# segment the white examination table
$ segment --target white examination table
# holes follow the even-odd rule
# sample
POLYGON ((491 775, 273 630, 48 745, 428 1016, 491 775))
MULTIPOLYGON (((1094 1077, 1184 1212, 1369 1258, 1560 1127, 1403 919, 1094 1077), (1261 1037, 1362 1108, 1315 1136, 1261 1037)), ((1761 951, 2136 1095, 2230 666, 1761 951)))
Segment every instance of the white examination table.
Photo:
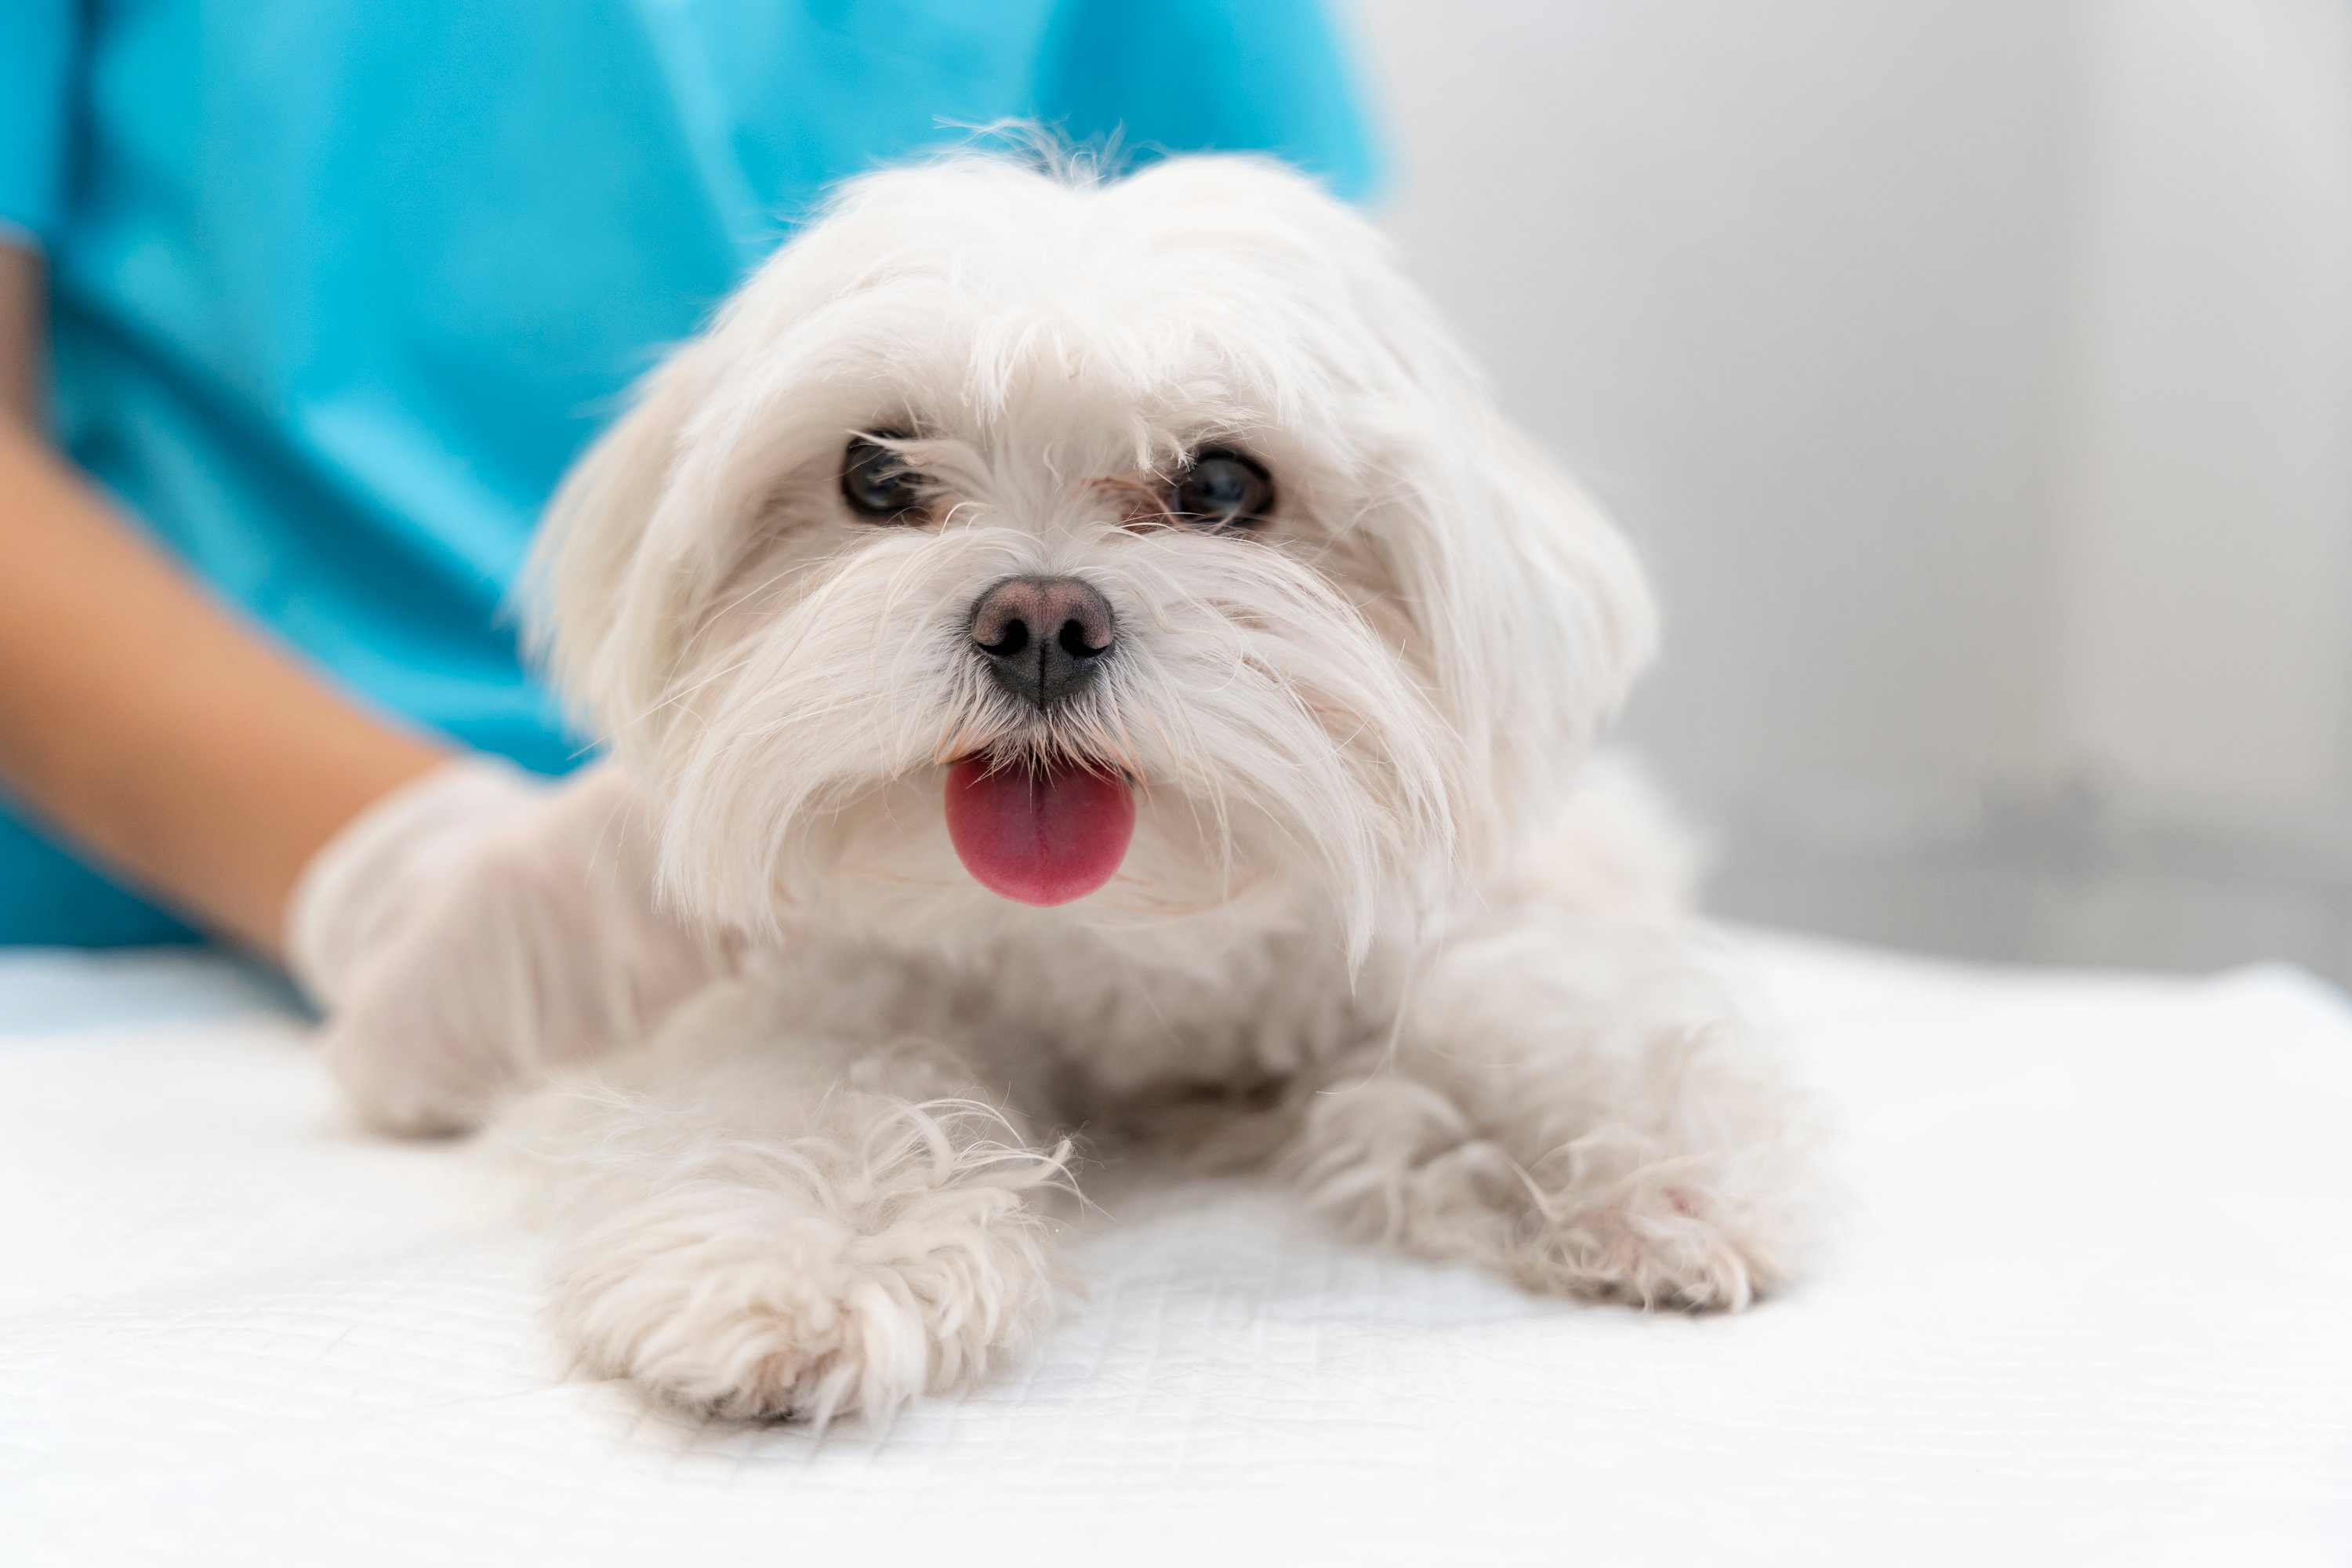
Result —
POLYGON ((214 959, 0 956, 0 1563, 2066 1563, 2319 1564, 2352 1562, 2352 1004, 2294 971, 2263 968, 2199 982, 1969 969, 1749 935, 1741 959, 1841 1123, 1842 1236, 1803 1287, 1740 1318, 1696 1320, 1537 1300, 1481 1275, 1360 1251, 1330 1240, 1255 1182, 1112 1183, 1076 1248, 1092 1287, 1028 1367, 961 1398, 921 1404, 887 1430, 710 1426, 646 1408, 625 1387, 569 1379, 536 1321, 535 1249, 461 1145, 381 1142, 348 1127, 296 1021, 268 988, 214 959))

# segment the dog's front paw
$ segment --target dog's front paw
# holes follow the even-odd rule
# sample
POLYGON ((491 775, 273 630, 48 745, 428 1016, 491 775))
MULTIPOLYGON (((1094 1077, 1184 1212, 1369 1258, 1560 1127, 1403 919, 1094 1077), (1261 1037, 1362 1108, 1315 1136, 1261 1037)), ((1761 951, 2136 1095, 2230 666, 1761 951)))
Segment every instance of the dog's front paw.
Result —
POLYGON ((958 1386, 1025 1347, 1050 1315, 1056 1290, 1045 1224, 1024 1190, 1058 1179, 1063 1156, 1007 1150, 959 1152, 944 1143, 909 1147, 877 1169, 845 1165, 835 1148, 771 1150, 757 1181, 690 1179, 608 1215, 565 1244, 556 1268, 555 1316, 592 1373, 631 1379, 657 1399, 692 1411, 732 1418, 883 1416, 917 1395, 958 1386))
POLYGON ((915 1274, 892 1261, 856 1258, 856 1239, 822 1224, 802 1234, 772 1233, 736 1255, 717 1237, 688 1239, 617 1274, 566 1280, 564 1315, 571 1319, 583 1366, 599 1375, 627 1378, 663 1402, 700 1413, 736 1418, 812 1416, 893 1409, 931 1385, 935 1342, 947 1340, 939 1303, 924 1300, 915 1274))
POLYGON ((1617 1142, 1627 1147, 1601 1151, 1569 1145, 1528 1172, 1526 1212, 1500 1261, 1520 1283, 1538 1290, 1688 1310, 1740 1310, 1789 1274, 1798 1239, 1789 1205, 1776 1197, 1777 1173, 1762 1171, 1743 1181, 1719 1156, 1658 1157, 1646 1140, 1618 1129, 1606 1129, 1580 1142, 1617 1142))
POLYGON ((1482 1133, 1450 1099, 1422 1083, 1379 1076, 1342 1087, 1313 1102, 1289 1162, 1311 1205, 1361 1238, 1395 1244, 1422 1256, 1468 1261, 1498 1270, 1534 1290, 1659 1308, 1737 1310, 1790 1275, 1809 1233, 1806 1167, 1790 1142, 1764 1131, 1695 1151, 1623 1123, 1605 1123, 1570 1139, 1521 1145, 1543 1152, 1525 1160, 1504 1140, 1482 1133))

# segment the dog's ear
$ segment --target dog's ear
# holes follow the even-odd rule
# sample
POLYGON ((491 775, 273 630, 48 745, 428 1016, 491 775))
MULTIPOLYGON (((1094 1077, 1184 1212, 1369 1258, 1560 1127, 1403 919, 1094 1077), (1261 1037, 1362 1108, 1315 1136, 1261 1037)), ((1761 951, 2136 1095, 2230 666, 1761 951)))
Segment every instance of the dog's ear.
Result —
POLYGON ((703 399, 707 373, 703 342, 681 348, 637 385, 628 408, 569 470, 549 505, 526 573, 525 624, 530 647, 575 715, 603 740, 621 743, 658 711, 683 626, 679 563, 663 562, 658 520, 682 453, 688 422, 703 399))
POLYGON ((1581 752, 1603 721, 1612 716, 1656 648, 1657 614, 1645 574, 1625 537, 1587 489, 1516 428, 1497 420, 1491 477, 1496 521, 1507 543, 1511 568, 1526 599, 1531 636, 1546 652, 1528 668, 1532 689, 1528 696, 1558 743, 1581 752))
POLYGON ((1433 507, 1454 514, 1437 519, 1434 569, 1416 574, 1426 595, 1417 616, 1429 646, 1438 695, 1473 769, 1468 828, 1483 816, 1494 831, 1483 836, 1465 830, 1465 849, 1500 848, 1563 797, 1597 731, 1614 712, 1654 648, 1657 617, 1645 578, 1629 544, 1591 496, 1518 430, 1483 407, 1476 432, 1453 447, 1433 507))

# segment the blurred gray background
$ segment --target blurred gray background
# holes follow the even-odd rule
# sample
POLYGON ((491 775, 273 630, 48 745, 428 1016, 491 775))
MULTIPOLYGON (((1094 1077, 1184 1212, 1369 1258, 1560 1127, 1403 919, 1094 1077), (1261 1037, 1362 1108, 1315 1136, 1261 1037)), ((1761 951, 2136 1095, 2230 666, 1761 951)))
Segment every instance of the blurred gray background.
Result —
POLYGON ((1581 470, 1643 547, 1668 610, 1666 652, 1627 718, 1631 739, 1716 840, 1719 912, 1979 957, 2204 967, 2276 956, 2352 981, 2352 5, 2325 0, 1347 0, 1390 128, 1398 176, 1383 215, 1411 268, 1468 333, 1512 413, 1581 470))

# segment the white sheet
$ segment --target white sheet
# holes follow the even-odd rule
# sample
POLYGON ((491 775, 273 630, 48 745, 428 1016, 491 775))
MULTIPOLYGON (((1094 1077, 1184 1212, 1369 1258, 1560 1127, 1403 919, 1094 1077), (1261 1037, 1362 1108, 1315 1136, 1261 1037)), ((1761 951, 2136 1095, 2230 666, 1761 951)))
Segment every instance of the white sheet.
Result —
POLYGON ((1755 938, 1749 961, 1844 1124, 1839 1163, 1853 1196, 1843 1240, 1803 1289, 1737 1320, 1685 1320, 1533 1300, 1496 1281, 1339 1247, 1249 1181, 1124 1191, 1077 1246, 1094 1289, 1026 1371, 958 1400, 920 1405, 887 1432, 706 1426, 644 1409, 624 1387, 567 1380, 534 1321, 534 1243, 508 1221, 457 1147, 374 1142, 345 1128, 296 1025, 261 988, 213 966, 161 960, 0 960, 0 1563, 680 1563, 708 1554, 807 1563, 834 1550, 857 1562, 1924 1562, 2345 1563, 2352 1542, 2352 1006, 2284 969, 2189 982, 1974 972, 1755 938))

